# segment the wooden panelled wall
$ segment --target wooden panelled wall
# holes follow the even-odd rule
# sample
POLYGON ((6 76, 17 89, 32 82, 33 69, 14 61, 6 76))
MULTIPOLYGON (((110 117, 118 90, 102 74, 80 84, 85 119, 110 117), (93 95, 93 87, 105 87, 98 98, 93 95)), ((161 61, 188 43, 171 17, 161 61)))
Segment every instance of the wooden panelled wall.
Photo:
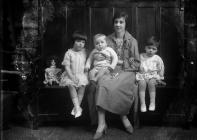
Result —
POLYGON ((158 54, 163 58, 165 65, 165 75, 167 82, 170 82, 170 85, 178 82, 178 77, 181 71, 181 67, 180 52, 183 48, 183 13, 185 12, 180 10, 179 3, 175 2, 129 2, 116 4, 110 3, 101 3, 97 2, 86 5, 74 3, 65 5, 66 11, 63 16, 59 16, 55 17, 53 21, 47 24, 47 29, 45 33, 42 45, 42 54, 44 59, 53 54, 60 56, 60 62, 63 58, 64 54, 67 49, 72 47, 70 43, 71 37, 73 32, 77 29, 82 30, 86 32, 88 36, 88 42, 86 47, 89 51, 93 49, 92 36, 97 33, 103 33, 107 35, 113 32, 112 18, 115 11, 119 10, 123 10, 127 12, 129 16, 127 24, 127 29, 138 41, 139 47, 139 51, 142 52, 144 51, 144 43, 147 38, 155 33, 159 37, 161 43, 158 54))

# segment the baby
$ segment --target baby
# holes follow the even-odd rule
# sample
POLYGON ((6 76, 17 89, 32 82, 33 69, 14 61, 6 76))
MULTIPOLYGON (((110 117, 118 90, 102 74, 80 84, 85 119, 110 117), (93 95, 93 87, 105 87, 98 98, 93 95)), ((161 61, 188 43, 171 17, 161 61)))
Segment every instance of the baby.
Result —
POLYGON ((116 53, 112 48, 107 46, 106 36, 103 34, 96 34, 94 37, 94 44, 95 48, 93 50, 90 54, 88 59, 87 60, 86 64, 85 69, 87 72, 91 67, 92 64, 93 66, 89 73, 89 77, 90 81, 95 82, 97 82, 99 78, 100 78, 104 75, 112 71, 116 66, 118 61, 118 57, 116 53))

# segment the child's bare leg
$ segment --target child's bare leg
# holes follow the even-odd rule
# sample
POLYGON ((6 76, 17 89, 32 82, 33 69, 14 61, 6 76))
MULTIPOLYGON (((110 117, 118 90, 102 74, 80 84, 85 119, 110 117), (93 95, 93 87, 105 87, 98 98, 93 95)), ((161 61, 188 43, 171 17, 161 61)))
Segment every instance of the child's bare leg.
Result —
POLYGON ((154 111, 155 109, 155 105, 156 91, 155 84, 156 86, 156 80, 154 79, 150 79, 148 83, 148 86, 150 98, 150 102, 149 109, 150 111, 154 111))
POLYGON ((81 111, 82 111, 80 106, 79 103, 77 92, 75 87, 70 85, 71 86, 68 86, 71 98, 74 106, 74 110, 72 110, 71 114, 74 115, 76 116, 74 117, 78 117, 81 116, 81 111), (77 113, 77 116, 76 115, 77 113))
POLYGON ((79 104, 80 106, 83 99, 85 91, 85 86, 81 86, 78 90, 78 96, 79 104))
POLYGON ((146 112, 146 108, 145 97, 146 85, 146 81, 144 80, 140 80, 139 83, 139 93, 141 108, 141 112, 146 112))

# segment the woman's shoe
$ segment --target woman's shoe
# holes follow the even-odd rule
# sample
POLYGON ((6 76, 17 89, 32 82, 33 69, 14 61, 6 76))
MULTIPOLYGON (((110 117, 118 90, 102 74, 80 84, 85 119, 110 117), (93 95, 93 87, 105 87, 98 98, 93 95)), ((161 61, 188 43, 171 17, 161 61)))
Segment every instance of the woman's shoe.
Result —
POLYGON ((97 140, 102 138, 107 132, 107 126, 105 126, 102 132, 96 132, 93 138, 93 140, 97 140))
POLYGON ((125 127, 126 131, 130 134, 134 134, 133 133, 134 130, 132 125, 125 127))

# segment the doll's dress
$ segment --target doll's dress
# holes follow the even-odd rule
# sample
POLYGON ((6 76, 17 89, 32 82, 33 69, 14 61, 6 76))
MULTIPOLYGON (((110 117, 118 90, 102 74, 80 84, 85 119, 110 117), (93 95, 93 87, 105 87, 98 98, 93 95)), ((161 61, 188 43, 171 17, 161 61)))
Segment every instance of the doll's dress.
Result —
POLYGON ((45 80, 43 82, 44 84, 48 84, 52 85, 54 81, 56 84, 59 84, 59 80, 60 78, 59 74, 61 71, 61 69, 59 68, 54 67, 56 66, 52 66, 50 67, 45 69, 45 80))
POLYGON ((84 86, 88 84, 88 80, 87 75, 84 71, 84 69, 86 61, 86 53, 84 48, 82 51, 75 52, 77 51, 73 51, 73 49, 69 49, 65 54, 64 59, 62 63, 62 65, 67 66, 65 65, 70 66, 71 71, 74 76, 80 81, 77 83, 75 83, 68 75, 66 70, 62 73, 60 83, 59 85, 61 86, 65 86, 72 85, 76 87, 84 86))

